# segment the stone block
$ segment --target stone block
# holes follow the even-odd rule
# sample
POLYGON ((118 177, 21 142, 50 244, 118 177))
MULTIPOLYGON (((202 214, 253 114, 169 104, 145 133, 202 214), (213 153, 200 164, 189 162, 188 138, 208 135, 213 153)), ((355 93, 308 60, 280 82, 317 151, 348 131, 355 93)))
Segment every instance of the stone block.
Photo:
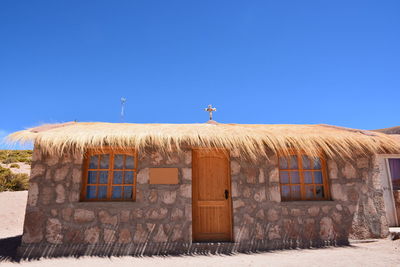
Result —
POLYGON ((153 239, 154 242, 166 242, 168 241, 168 237, 166 235, 164 230, 164 226, 163 225, 159 225, 158 230, 154 236, 153 239))
POLYGON ((259 189, 255 192, 254 196, 254 200, 258 202, 265 202, 266 198, 265 189, 264 187, 259 189))
POLYGON ((191 165, 192 161, 192 151, 187 151, 185 152, 184 153, 184 161, 186 165, 191 165))
POLYGON ((357 168, 368 168, 369 166, 369 159, 367 158, 358 158, 357 161, 357 168))
POLYGON ((82 170, 78 169, 79 168, 74 168, 72 171, 72 182, 78 184, 80 184, 82 181, 82 170))
POLYGON ((120 221, 123 223, 129 222, 130 220, 130 211, 128 210, 121 210, 120 215, 120 221))
POLYGON ((310 216, 314 217, 318 215, 320 211, 320 208, 315 206, 313 207, 308 208, 308 212, 310 216))
POLYGON ((330 240, 334 238, 334 231, 333 222, 331 218, 327 217, 323 217, 320 222, 320 235, 323 240, 330 240))
POLYGON ((238 200, 233 200, 233 208, 236 209, 240 208, 245 206, 245 203, 240 199, 236 199, 238 200))
POLYGON ((257 169, 253 168, 247 168, 246 170, 245 168, 245 172, 246 182, 249 184, 255 184, 257 180, 257 169))
POLYGON ((92 221, 95 219, 95 215, 93 211, 89 210, 81 209, 76 209, 74 214, 74 218, 75 222, 80 223, 87 223, 92 221))
POLYGON ((346 201, 348 200, 347 195, 345 191, 345 190, 342 185, 338 184, 332 184, 331 187, 331 193, 333 200, 346 201))
POLYGON ((79 164, 79 165, 83 163, 83 154, 81 153, 77 153, 79 152, 73 154, 73 158, 74 164, 79 164))
POLYGON ((57 182, 65 180, 66 177, 69 171, 69 169, 68 165, 65 165, 61 167, 56 169, 54 175, 53 179, 57 182))
POLYGON ((277 210, 276 210, 272 208, 270 208, 269 210, 268 208, 267 215, 267 221, 272 222, 279 220, 280 216, 277 210))
POLYGON ((146 216, 151 219, 162 219, 166 218, 168 213, 168 209, 164 208, 153 208, 148 211, 146 216))
POLYGON ((59 161, 59 157, 55 155, 52 155, 46 154, 45 159, 44 161, 46 165, 51 166, 52 166, 56 165, 59 161))
POLYGON ((140 184, 147 184, 149 181, 149 168, 145 168, 141 170, 140 170, 138 174, 137 175, 137 183, 140 184))
POLYGON ((27 205, 33 207, 37 205, 38 198, 39 192, 39 188, 37 183, 30 183, 28 192, 28 196, 27 205))
POLYGON ((178 157, 174 155, 168 155, 167 157, 166 164, 172 165, 177 164, 181 161, 180 160, 179 157, 178 157))
POLYGON ((327 165, 328 165, 329 179, 338 179, 338 168, 337 163, 333 160, 328 160, 327 165))
POLYGON ((279 180, 279 170, 278 168, 275 168, 271 169, 271 170, 269 174, 269 181, 272 183, 277 183, 281 182, 279 180))
POLYGON ((149 194, 148 199, 150 203, 156 203, 158 198, 158 195, 156 190, 150 190, 149 194))
POLYGON ((261 210, 257 211, 256 216, 256 218, 263 220, 265 219, 265 217, 264 210, 260 209, 261 210))
POLYGON ((72 215, 74 211, 72 208, 69 207, 67 208, 62 209, 61 214, 63 220, 69 222, 72 220, 72 215))
POLYGON ((38 211, 28 211, 25 216, 24 227, 24 233, 22 239, 23 242, 27 244, 41 242, 43 238, 43 233, 45 221, 45 216, 42 212, 38 211))
POLYGON ((176 199, 176 191, 163 191, 161 194, 161 200, 164 204, 171 205, 169 204, 174 204, 176 199))
POLYGON ((124 228, 120 230, 119 233, 118 243, 122 244, 126 244, 131 242, 132 240, 131 233, 129 229, 125 228, 124 228))
POLYGON ((265 179, 264 170, 261 168, 259 168, 259 171, 258 182, 261 184, 265 183, 265 179))
POLYGON ((192 180, 192 168, 182 168, 181 171, 182 169, 182 173, 183 179, 188 181, 192 180))
POLYGON ((115 243, 116 239, 116 231, 114 230, 108 229, 104 229, 103 232, 103 237, 104 241, 106 244, 110 244, 115 243))
POLYGON ((34 164, 31 170, 30 177, 30 179, 33 179, 37 177, 42 177, 45 173, 46 167, 42 164, 37 163, 35 164, 34 164))
POLYGON ((357 178, 357 174, 356 170, 353 166, 353 165, 347 162, 345 165, 345 166, 342 170, 342 172, 345 178, 352 179, 357 178))
POLYGON ((270 184, 268 191, 269 191, 267 195, 269 201, 277 202, 281 202, 281 198, 280 189, 279 185, 275 184, 270 184))
POLYGON ((47 220, 46 231, 46 241, 52 244, 61 244, 63 239, 62 230, 62 226, 59 220, 54 218, 51 218, 47 220))
POLYGON ((274 225, 270 227, 268 231, 268 239, 271 240, 277 239, 281 239, 281 230, 279 225, 274 225))
POLYGON ((41 195, 42 201, 41 201, 43 205, 47 205, 51 203, 52 203, 54 195, 54 189, 51 187, 46 187, 48 186, 44 187, 43 188, 41 195))
POLYGON ((156 166, 160 165, 160 164, 163 160, 163 155, 162 157, 161 153, 157 152, 154 152, 150 154, 151 162, 151 164, 156 166))
POLYGON ((115 226, 118 224, 118 219, 117 215, 111 215, 106 211, 103 210, 99 212, 99 219, 102 224, 106 224, 110 225, 115 226))
POLYGON ((240 169, 241 169, 240 165, 237 161, 233 160, 230 162, 231 170, 231 175, 236 175, 240 173, 240 169))
POLYGON ((171 220, 175 221, 179 220, 183 218, 184 211, 182 211, 182 210, 178 208, 174 208, 172 211, 171 216, 171 220))
POLYGON ((149 241, 148 238, 148 234, 146 228, 141 224, 137 224, 136 230, 133 239, 134 243, 144 243, 149 241))
POLYGON ((191 186, 190 184, 184 184, 180 186, 179 191, 179 195, 182 197, 186 198, 190 198, 192 197, 191 186))
POLYGON ((100 231, 99 227, 95 226, 97 227, 92 227, 85 230, 84 233, 84 241, 89 244, 95 244, 99 242, 100 232, 100 231))
POLYGON ((56 196, 56 203, 60 204, 65 202, 65 190, 63 185, 61 184, 57 184, 55 188, 56 196))

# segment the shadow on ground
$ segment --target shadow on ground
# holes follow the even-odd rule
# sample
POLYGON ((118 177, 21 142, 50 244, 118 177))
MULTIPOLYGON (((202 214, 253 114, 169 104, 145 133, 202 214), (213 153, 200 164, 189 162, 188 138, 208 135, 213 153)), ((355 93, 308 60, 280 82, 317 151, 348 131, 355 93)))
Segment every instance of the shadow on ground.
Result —
POLYGON ((18 261, 17 255, 17 249, 21 242, 22 235, 17 235, 19 236, 10 237, 2 239, 0 239, 0 262, 5 260, 10 261, 18 261))

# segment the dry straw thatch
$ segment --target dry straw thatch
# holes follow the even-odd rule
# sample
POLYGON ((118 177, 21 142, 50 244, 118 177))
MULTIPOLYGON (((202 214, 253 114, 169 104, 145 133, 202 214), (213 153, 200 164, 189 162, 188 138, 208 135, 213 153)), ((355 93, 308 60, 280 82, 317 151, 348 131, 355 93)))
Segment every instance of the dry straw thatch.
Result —
POLYGON ((122 148, 133 148, 140 152, 150 147, 166 152, 179 151, 186 147, 223 148, 237 151, 243 156, 255 159, 261 156, 265 156, 271 151, 285 154, 294 150, 303 152, 312 155, 317 155, 323 152, 329 157, 335 156, 350 157, 359 154, 400 153, 400 142, 385 134, 326 125, 256 125, 208 123, 200 124, 142 124, 120 123, 97 123, 69 122, 71 123, 46 125, 17 132, 8 136, 8 140, 14 142, 22 142, 33 141, 45 151, 52 154, 73 150, 81 152, 90 147, 104 147, 108 146, 122 148))

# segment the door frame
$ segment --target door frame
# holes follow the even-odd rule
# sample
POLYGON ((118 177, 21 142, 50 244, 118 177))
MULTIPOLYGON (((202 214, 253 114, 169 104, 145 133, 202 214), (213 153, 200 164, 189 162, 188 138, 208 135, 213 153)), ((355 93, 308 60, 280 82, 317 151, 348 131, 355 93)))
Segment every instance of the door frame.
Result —
MULTIPOLYGON (((400 159, 400 154, 388 154, 384 155, 378 155, 377 158, 378 163, 380 167, 380 173, 381 181, 386 181, 388 187, 391 193, 390 196, 390 201, 392 205, 393 209, 392 210, 392 214, 394 218, 395 226, 388 226, 390 227, 394 227, 399 226, 399 224, 397 214, 396 204, 394 200, 393 188, 390 169, 389 163, 389 159, 400 159), (381 164, 383 159, 383 167, 381 164)), ((385 202, 385 210, 387 213, 387 207, 385 202)), ((381 187, 385 186, 383 183, 381 187)))
MULTIPOLYGON (((234 242, 233 227, 234 229, 233 210, 232 191, 231 168, 230 150, 223 148, 204 148, 194 147, 196 148, 192 148, 192 184, 192 206, 191 204, 192 210, 192 242, 195 243, 200 243, 204 241, 198 241, 194 239, 194 223, 195 219, 194 198, 194 193, 193 186, 195 177, 194 173, 195 167, 194 169, 195 161, 195 151, 207 150, 212 152, 213 151, 221 151, 226 154, 227 159, 228 163, 228 180, 229 200, 228 209, 230 218, 229 219, 230 223, 229 236, 230 241, 213 241, 216 242, 226 242, 224 243, 234 242)), ((208 242, 210 241, 206 241, 204 242, 208 242)))

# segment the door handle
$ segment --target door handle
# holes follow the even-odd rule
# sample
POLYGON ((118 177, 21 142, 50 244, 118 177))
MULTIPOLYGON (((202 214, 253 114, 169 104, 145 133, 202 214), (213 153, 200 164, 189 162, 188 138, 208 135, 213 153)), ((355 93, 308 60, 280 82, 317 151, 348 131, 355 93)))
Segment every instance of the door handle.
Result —
POLYGON ((224 191, 225 197, 225 199, 228 199, 229 197, 229 191, 227 189, 224 191))

